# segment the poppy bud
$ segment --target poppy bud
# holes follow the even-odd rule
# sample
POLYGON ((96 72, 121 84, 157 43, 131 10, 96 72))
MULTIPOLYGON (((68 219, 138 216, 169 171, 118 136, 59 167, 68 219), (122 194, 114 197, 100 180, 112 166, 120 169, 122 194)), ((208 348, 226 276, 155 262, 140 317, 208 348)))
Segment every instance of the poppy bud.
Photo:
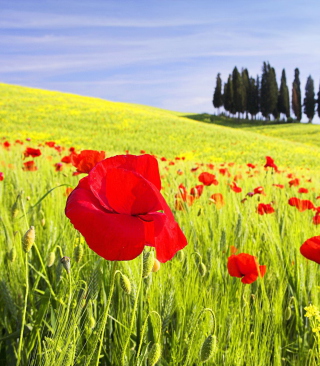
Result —
POLYGON ((92 316, 90 317, 89 317, 88 321, 88 325, 90 329, 91 329, 95 328, 96 324, 95 318, 92 316))
POLYGON ((47 259, 47 267, 51 267, 54 263, 56 258, 55 256, 55 252, 50 252, 47 259))
POLYGON ((286 320, 289 320, 290 319, 292 314, 291 308, 292 307, 288 306, 285 311, 284 316, 286 320))
POLYGON ((204 263, 202 262, 201 261, 198 265, 198 269, 201 276, 202 277, 204 277, 206 275, 207 269, 204 263))
POLYGON ((25 233, 22 239, 22 243, 23 249, 26 253, 28 253, 32 247, 35 241, 35 230, 34 226, 31 226, 29 230, 25 233))
POLYGON ((131 284, 129 279, 125 274, 124 276, 121 272, 120 277, 120 284, 123 290, 126 294, 130 294, 131 292, 131 284))
POLYGON ((149 366, 153 366, 156 365, 156 364, 160 358, 161 354, 161 347, 159 343, 154 343, 149 353, 148 358, 148 364, 149 366))
POLYGON ((143 255, 143 270, 142 277, 144 278, 148 276, 151 272, 154 264, 154 253, 150 251, 151 252, 145 252, 143 255))
POLYGON ((12 262, 14 262, 16 258, 17 255, 15 246, 13 246, 9 252, 8 255, 8 259, 12 262))
POLYGON ((217 339, 215 335, 209 335, 204 342, 201 349, 200 354, 200 360, 203 362, 205 362, 211 358, 215 353, 217 349, 217 339))
POLYGON ((160 267, 160 263, 155 257, 154 263, 152 268, 152 272, 156 272, 159 271, 160 267))
POLYGON ((69 275, 70 272, 71 265, 70 262, 70 258, 65 256, 61 258, 60 261, 60 262, 63 266, 69 275))
POLYGON ((45 223, 45 218, 43 218, 40 220, 41 226, 43 226, 44 228, 46 221, 45 223))
POLYGON ((79 245, 75 247, 74 252, 74 258, 76 263, 79 263, 80 262, 82 258, 84 253, 84 249, 82 245, 83 244, 79 244, 79 245))
POLYGON ((183 250, 179 250, 181 251, 178 251, 176 255, 179 261, 182 262, 183 262, 184 258, 185 258, 185 254, 183 250))
POLYGON ((18 202, 19 201, 15 201, 15 202, 11 208, 11 214, 13 219, 17 217, 19 215, 18 202))

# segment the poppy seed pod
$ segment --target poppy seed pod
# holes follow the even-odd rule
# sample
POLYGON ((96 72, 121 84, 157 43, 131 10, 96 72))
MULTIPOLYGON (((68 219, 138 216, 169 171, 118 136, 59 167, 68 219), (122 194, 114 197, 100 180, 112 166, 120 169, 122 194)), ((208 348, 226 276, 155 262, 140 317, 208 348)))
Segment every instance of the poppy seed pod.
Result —
POLYGON ((200 272, 201 277, 204 277, 206 275, 207 269, 204 263, 202 262, 200 262, 198 266, 199 274, 200 272))
POLYGON ((284 316, 286 320, 289 320, 290 319, 292 314, 291 308, 289 305, 285 310, 284 316))
POLYGON ((60 261, 60 262, 63 266, 69 275, 71 267, 70 260, 70 258, 65 256, 61 258, 60 261))
POLYGON ((131 292, 131 283, 129 279, 125 274, 124 276, 121 272, 120 279, 120 285, 125 293, 128 294, 132 293, 131 292))
POLYGON ((47 267, 51 267, 54 263, 56 258, 55 253, 56 252, 50 252, 47 259, 47 267))
POLYGON ((152 272, 158 272, 160 269, 160 263, 155 257, 154 262, 152 269, 152 272))
POLYGON ((35 230, 34 226, 31 226, 29 230, 25 233, 22 239, 22 243, 23 249, 26 253, 28 253, 32 247, 35 241, 35 230))
POLYGON ((148 358, 148 365, 150 366, 154 366, 159 361, 161 354, 161 347, 159 343, 154 343, 149 353, 148 358))
POLYGON ((176 255, 179 261, 182 262, 184 260, 185 256, 185 254, 183 250, 179 250, 176 255))
POLYGON ((82 245, 83 244, 79 244, 79 245, 75 247, 74 252, 74 258, 76 263, 79 263, 80 262, 82 258, 84 253, 84 249, 82 245))
POLYGON ((150 252, 145 252, 143 255, 143 270, 142 277, 145 278, 150 274, 153 268, 154 264, 154 254, 151 250, 150 252))
POLYGON ((200 360, 203 362, 205 362, 211 358, 212 358, 215 353, 217 349, 217 339, 215 335, 209 335, 204 342, 201 349, 200 354, 200 360))

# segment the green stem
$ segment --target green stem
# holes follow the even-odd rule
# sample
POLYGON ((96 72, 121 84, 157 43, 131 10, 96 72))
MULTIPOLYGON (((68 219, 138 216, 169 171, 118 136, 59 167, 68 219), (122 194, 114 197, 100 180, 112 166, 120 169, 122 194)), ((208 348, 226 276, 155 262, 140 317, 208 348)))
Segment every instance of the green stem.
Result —
POLYGON ((190 355, 192 348, 193 339, 196 331, 198 327, 198 323, 200 318, 204 312, 208 311, 211 314, 213 322, 212 334, 214 334, 215 333, 216 321, 214 313, 211 308, 204 308, 199 314, 196 320, 195 326, 194 326, 191 337, 189 347, 188 345, 188 350, 184 365, 185 366, 187 366, 189 361, 190 355))
POLYGON ((143 276, 143 255, 141 255, 140 276, 139 283, 137 291, 133 309, 132 315, 130 323, 130 330, 128 334, 127 338, 122 351, 121 358, 121 366, 125 366, 125 360, 126 350, 129 344, 134 324, 135 316, 136 310, 137 312, 137 308, 139 297, 140 291, 142 286, 143 276))
POLYGON ((138 358, 140 354, 143 341, 144 335, 146 330, 148 318, 152 315, 150 314, 156 314, 158 318, 159 322, 159 331, 158 336, 156 342, 157 343, 159 343, 161 335, 162 321, 160 316, 158 312, 154 311, 151 311, 146 318, 142 329, 140 342, 139 347, 138 349, 136 358, 138 358))
POLYGON ((26 288, 25 299, 24 308, 22 316, 22 320, 21 327, 19 342, 18 353, 17 365, 15 366, 19 366, 21 361, 21 352, 23 340, 23 336, 25 324, 26 314, 27 307, 27 303, 29 288, 29 283, 28 278, 29 274, 28 269, 28 253, 26 253, 25 260, 25 266, 26 284, 26 288))

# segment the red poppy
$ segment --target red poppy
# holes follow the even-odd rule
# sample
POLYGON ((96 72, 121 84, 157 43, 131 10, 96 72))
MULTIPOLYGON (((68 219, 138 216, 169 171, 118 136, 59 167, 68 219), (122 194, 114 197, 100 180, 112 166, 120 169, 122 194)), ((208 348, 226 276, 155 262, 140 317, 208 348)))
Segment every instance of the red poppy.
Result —
POLYGON ((260 203, 258 206, 257 211, 259 215, 270 214, 275 212, 274 208, 270 205, 272 204, 266 204, 260 203))
POLYGON ((272 185, 281 189, 285 188, 284 187, 284 185, 280 184, 272 184, 272 185))
POLYGON ((255 169, 256 166, 254 164, 248 163, 247 166, 252 169, 255 169))
POLYGON ((264 188, 261 186, 257 187, 253 190, 254 195, 255 194, 257 194, 266 195, 264 191, 264 188))
POLYGON ((64 150, 64 147, 63 147, 59 145, 55 145, 53 148, 60 153, 64 150))
POLYGON ((228 258, 228 262, 227 266, 229 274, 233 277, 243 278, 240 281, 245 284, 250 284, 257 280, 258 276, 264 277, 266 270, 266 265, 259 265, 256 257, 245 253, 241 253, 237 255, 232 255, 228 258))
POLYGON ((14 143, 22 145, 24 144, 24 142, 18 139, 14 141, 16 142, 14 143))
POLYGON ((204 187, 203 185, 196 185, 195 187, 191 188, 190 192, 190 196, 191 195, 195 197, 198 198, 202 195, 204 187))
POLYGON ((209 169, 213 170, 214 169, 214 165, 211 163, 210 163, 206 165, 209 169))
POLYGON ((179 175, 183 175, 183 171, 179 169, 177 171, 178 176, 179 175))
POLYGON ((230 185, 230 187, 234 192, 238 193, 242 192, 242 188, 237 186, 236 182, 232 182, 230 185))
POLYGON ((8 150, 9 150, 9 149, 11 145, 8 141, 5 141, 3 144, 4 148, 8 150))
POLYGON ((168 160, 164 157, 160 157, 162 158, 159 160, 163 161, 167 161, 168 160))
POLYGON ((221 209, 224 205, 225 207, 225 203, 223 195, 220 193, 214 193, 216 194, 212 194, 209 200, 215 204, 217 209, 221 209))
POLYGON ((51 148, 53 148, 54 147, 56 143, 53 141, 47 141, 49 142, 45 142, 45 146, 46 145, 51 148))
POLYGON ((300 182, 301 181, 297 178, 295 179, 294 179, 288 182, 290 186, 290 187, 295 186, 299 186, 300 182))
POLYGON ((169 164, 169 166, 172 166, 176 164, 172 161, 170 161, 169 164))
POLYGON ((74 153, 71 157, 71 161, 72 165, 76 167, 78 173, 89 173, 94 166, 99 162, 105 159, 105 152, 103 151, 88 150, 84 150, 78 154, 74 153))
POLYGON ((74 147, 70 147, 69 150, 69 152, 74 153, 75 153, 75 148, 74 147))
POLYGON ((179 209, 180 211, 180 207, 181 205, 177 201, 181 200, 188 203, 189 207, 190 206, 192 205, 195 198, 194 196, 188 194, 187 191, 186 187, 182 184, 180 184, 179 187, 179 193, 175 195, 176 201, 176 209, 179 209))
POLYGON ((140 154, 145 154, 147 152, 144 150, 140 150, 140 154))
POLYGON ((227 168, 222 168, 218 170, 220 171, 219 172, 221 175, 230 177, 231 175, 227 168))
POLYGON ((300 248, 301 253, 304 257, 317 263, 320 264, 320 236, 315 236, 305 241, 300 248))
POLYGON ((199 168, 199 166, 191 168, 191 172, 194 172, 198 170, 199 168))
POLYGON ((274 169, 276 173, 277 171, 278 173, 278 168, 276 164, 275 165, 274 161, 270 156, 266 156, 266 164, 264 166, 265 168, 270 167, 274 169))
POLYGON ((181 158, 179 157, 175 157, 175 160, 181 160, 181 158))
POLYGON ((301 187, 300 189, 299 187, 298 193, 308 193, 309 192, 308 189, 301 187))
POLYGON ((38 170, 37 166, 36 166, 34 161, 28 161, 22 164, 25 166, 23 166, 23 170, 26 171, 34 171, 38 170))
POLYGON ((218 185, 218 181, 215 179, 215 175, 212 174, 207 172, 204 172, 199 175, 198 180, 205 185, 208 186, 213 185, 211 184, 218 185))
POLYGON ((25 158, 30 156, 34 158, 40 156, 41 154, 41 153, 40 149, 36 149, 29 147, 28 146, 24 152, 24 156, 25 158))
POLYGON ((100 162, 90 171, 88 176, 80 180, 78 185, 69 196, 66 207, 66 214, 74 226, 85 238, 90 248, 105 259, 112 260, 132 260, 140 254, 146 245, 156 247, 157 259, 161 262, 165 262, 173 257, 177 251, 186 246, 187 242, 185 236, 176 222, 171 211, 160 192, 161 186, 157 160, 149 155, 136 156, 130 155, 123 155, 109 158, 100 162))
POLYGON ((61 159, 61 162, 68 164, 71 164, 71 156, 72 154, 65 156, 61 159))
POLYGON ((63 164, 61 163, 57 163, 53 166, 55 166, 55 170, 58 171, 62 171, 63 169, 63 164))
POLYGON ((320 212, 316 212, 318 213, 313 217, 313 224, 316 225, 320 225, 320 212))
POLYGON ((289 205, 295 207, 301 212, 308 210, 312 210, 316 208, 315 207, 313 203, 311 201, 307 200, 302 200, 298 198, 294 197, 293 197, 288 200, 289 205))
POLYGON ((0 181, 3 181, 4 179, 4 173, 2 172, 0 172, 0 181))

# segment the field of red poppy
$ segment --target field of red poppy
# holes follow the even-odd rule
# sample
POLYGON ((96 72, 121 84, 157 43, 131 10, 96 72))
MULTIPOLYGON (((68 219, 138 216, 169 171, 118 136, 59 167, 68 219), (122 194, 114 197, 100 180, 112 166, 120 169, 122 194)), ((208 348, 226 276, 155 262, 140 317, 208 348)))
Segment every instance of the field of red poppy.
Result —
POLYGON ((298 142, 282 140, 245 131, 193 121, 177 113, 151 108, 0 84, 1 145, 0 150, 0 291, 0 364, 7 365, 179 365, 319 365, 320 339, 319 264, 320 260, 320 217, 319 148, 298 142))

